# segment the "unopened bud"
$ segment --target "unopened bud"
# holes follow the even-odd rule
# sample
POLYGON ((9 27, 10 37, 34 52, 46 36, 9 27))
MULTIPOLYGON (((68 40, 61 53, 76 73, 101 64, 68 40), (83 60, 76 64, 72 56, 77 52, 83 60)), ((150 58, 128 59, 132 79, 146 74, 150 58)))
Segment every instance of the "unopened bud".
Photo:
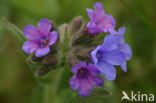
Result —
POLYGON ((56 56, 50 55, 47 56, 43 59, 42 64, 48 66, 49 67, 50 66, 54 68, 57 64, 58 62, 56 56))
POLYGON ((79 45, 84 44, 88 44, 94 40, 95 39, 95 35, 91 35, 89 34, 87 29, 85 27, 80 31, 78 32, 74 35, 73 36, 72 41, 72 45, 79 45))
POLYGON ((40 76, 44 76, 51 71, 51 68, 47 67, 43 65, 40 65, 42 66, 38 68, 37 73, 36 71, 37 76, 42 77, 40 76))
POLYGON ((68 24, 62 24, 61 27, 60 25, 58 29, 60 37, 60 40, 62 43, 67 32, 68 24))
POLYGON ((50 20, 50 21, 52 25, 52 29, 51 27, 50 31, 58 31, 56 30, 56 26, 55 22, 50 20))
POLYGON ((34 52, 31 54, 30 55, 27 59, 27 63, 30 64, 34 64, 36 62, 41 62, 43 58, 44 57, 37 57, 35 56, 35 52, 34 52))
POLYGON ((82 48, 84 47, 80 47, 74 50, 74 52, 75 56, 79 58, 80 59, 82 60, 80 61, 90 61, 91 58, 90 53, 90 52, 96 48, 97 47, 86 47, 82 48))
POLYGON ((71 35, 72 35, 81 29, 83 24, 83 18, 81 16, 77 16, 79 17, 74 18, 69 26, 68 34, 69 33, 71 35))
POLYGON ((71 68, 75 65, 80 62, 76 57, 72 56, 71 55, 68 59, 68 63, 70 68, 71 68))

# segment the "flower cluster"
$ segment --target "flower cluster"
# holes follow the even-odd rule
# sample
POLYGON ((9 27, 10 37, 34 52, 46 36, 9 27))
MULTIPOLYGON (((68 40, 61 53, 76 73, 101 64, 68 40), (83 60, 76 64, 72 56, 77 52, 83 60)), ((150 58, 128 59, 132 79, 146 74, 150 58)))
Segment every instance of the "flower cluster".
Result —
POLYGON ((78 88, 78 93, 79 91, 80 96, 84 97, 89 95, 91 92, 93 86, 102 86, 104 82, 97 75, 101 75, 104 73, 105 76, 107 80, 111 81, 115 79, 116 77, 116 70, 115 66, 121 66, 121 67, 125 73, 127 71, 126 64, 126 60, 128 60, 130 59, 132 54, 129 45, 125 43, 123 35, 124 35, 125 31, 125 27, 120 28, 118 32, 117 33, 114 29, 116 24, 114 17, 113 19, 113 16, 106 14, 101 3, 100 4, 99 2, 94 4, 95 11, 92 10, 87 8, 88 15, 90 19, 85 28, 88 30, 88 34, 91 35, 96 35, 100 33, 100 32, 111 33, 105 37, 104 40, 103 44, 99 45, 93 50, 89 52, 88 51, 84 53, 80 49, 76 52, 80 52, 78 56, 81 55, 81 57, 85 57, 88 52, 90 55, 91 62, 88 63, 92 63, 87 66, 85 63, 80 62, 73 67, 72 70, 75 75, 70 79, 70 84, 71 88, 75 90, 76 89, 78 88))
MULTIPOLYGON (((109 15, 105 13, 102 3, 97 2, 94 5, 95 10, 87 8, 88 15, 90 20, 87 24, 83 22, 82 18, 80 17, 75 18, 67 28, 66 30, 64 24, 61 28, 60 26, 61 30, 58 34, 57 30, 53 29, 54 25, 50 21, 46 19, 41 19, 38 24, 38 26, 36 29, 33 25, 29 25, 24 28, 23 32, 28 41, 24 42, 23 47, 23 51, 29 54, 33 53, 35 58, 38 58, 32 60, 37 60, 42 57, 42 63, 47 66, 53 66, 60 63, 56 62, 62 60, 61 56, 55 56, 59 54, 58 52, 61 47, 63 43, 58 43, 60 48, 54 52, 57 46, 53 47, 52 46, 57 43, 63 41, 64 35, 60 34, 67 31, 69 41, 66 46, 71 49, 64 49, 68 51, 62 51, 70 54, 66 58, 69 65, 72 69, 71 70, 74 76, 70 78, 69 83, 72 89, 75 90, 77 89, 80 96, 84 97, 89 96, 92 90, 92 87, 98 87, 103 85, 104 81, 100 75, 104 74, 107 80, 111 81, 116 78, 116 70, 115 66, 120 66, 124 72, 128 72, 127 71, 126 61, 131 59, 132 53, 131 49, 124 39, 125 27, 121 27, 118 31, 115 30, 116 22, 112 15, 109 15), (101 44, 93 42, 94 38, 101 32, 110 33, 104 37, 104 42, 101 44), (60 36, 60 41, 58 39, 60 36)), ((44 67, 41 67, 38 72, 39 75, 44 75, 51 70, 45 71, 44 67)))

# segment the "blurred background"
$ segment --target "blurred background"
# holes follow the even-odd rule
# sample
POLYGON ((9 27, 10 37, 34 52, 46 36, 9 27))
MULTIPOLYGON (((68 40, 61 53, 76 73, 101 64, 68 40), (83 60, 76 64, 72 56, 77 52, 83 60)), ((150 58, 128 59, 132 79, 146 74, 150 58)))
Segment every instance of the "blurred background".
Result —
POLYGON ((116 31, 119 27, 126 26, 126 30, 125 37, 126 41, 132 49, 133 53, 133 57, 128 63, 128 72, 126 73, 119 69, 117 71, 117 76, 115 81, 111 82, 105 80, 105 88, 112 92, 111 96, 100 99, 89 100, 84 103, 119 103, 122 96, 122 92, 124 89, 129 95, 131 91, 139 91, 142 93, 151 94, 151 93, 156 95, 156 30, 156 0, 0 0, 0 103, 41 103, 39 102, 35 102, 35 98, 34 96, 36 91, 37 85, 34 75, 30 70, 27 64, 23 55, 23 51, 18 47, 15 40, 11 34, 7 31, 2 22, 2 18, 6 18, 10 21, 18 26, 22 30, 26 25, 31 24, 37 25, 37 22, 42 18, 46 18, 55 21, 56 25, 58 26, 63 23, 68 23, 76 16, 81 15, 85 21, 90 21, 87 15, 86 8, 93 8, 93 4, 98 1, 102 3, 107 14, 113 15, 116 21, 116 31))

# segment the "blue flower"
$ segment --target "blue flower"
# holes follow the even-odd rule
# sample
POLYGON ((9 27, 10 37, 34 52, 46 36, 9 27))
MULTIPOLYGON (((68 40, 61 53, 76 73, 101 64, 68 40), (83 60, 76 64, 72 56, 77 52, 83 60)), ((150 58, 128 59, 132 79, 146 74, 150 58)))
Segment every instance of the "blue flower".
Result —
POLYGON ((126 64, 126 60, 129 60, 131 57, 132 53, 130 48, 128 44, 125 43, 123 36, 125 31, 125 27, 121 28, 120 28, 117 34, 117 36, 115 35, 107 35, 104 40, 104 43, 101 45, 97 46, 97 48, 91 52, 92 61, 101 72, 102 73, 104 73, 106 78, 111 81, 115 79, 116 77, 116 68, 113 66, 121 66, 121 67, 125 72, 127 71, 126 64))
MULTIPOLYGON (((116 43, 117 41, 117 47, 125 54, 125 58, 126 60, 130 60, 132 56, 132 51, 130 47, 126 42, 125 44, 124 36, 123 38, 125 31, 125 27, 121 27, 123 28, 119 28, 116 38, 117 38, 116 43)), ((121 68, 126 72, 127 72, 127 68, 126 63, 125 61, 124 64, 121 65, 121 68)), ((113 38, 114 37, 115 39, 115 36, 111 37, 113 38)))
POLYGON ((89 96, 90 92, 91 94, 92 88, 94 86, 98 87, 103 85, 104 83, 103 79, 101 77, 97 77, 98 74, 100 74, 100 72, 96 67, 94 64, 90 64, 88 65, 84 62, 79 62, 79 63, 75 65, 72 69, 72 71, 74 74, 73 78, 72 76, 70 80, 70 85, 73 90, 78 89, 78 94, 79 92, 80 96, 84 97, 89 96))

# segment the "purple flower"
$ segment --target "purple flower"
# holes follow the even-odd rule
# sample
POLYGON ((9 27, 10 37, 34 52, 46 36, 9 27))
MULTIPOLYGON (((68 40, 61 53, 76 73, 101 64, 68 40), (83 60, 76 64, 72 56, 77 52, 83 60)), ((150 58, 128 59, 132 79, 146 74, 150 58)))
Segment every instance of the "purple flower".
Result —
POLYGON ((23 32, 25 36, 28 40, 29 41, 24 42, 23 47, 22 46, 23 51, 29 54, 35 51, 36 51, 35 54, 36 57, 40 57, 44 56, 50 52, 50 46, 54 44, 57 41, 58 37, 58 33, 55 31, 50 32, 52 31, 50 31, 52 27, 52 25, 49 20, 45 19, 41 19, 38 24, 38 28, 36 28, 36 27, 32 25, 28 25, 24 28, 23 32))
POLYGON ((105 83, 104 82, 102 78, 96 76, 101 72, 92 64, 87 65, 85 62, 80 62, 72 68, 72 73, 73 71, 74 75, 70 80, 70 85, 73 90, 78 89, 78 94, 79 92, 80 96, 84 97, 89 96, 90 92, 91 94, 92 88, 93 86, 97 86, 95 87, 101 86, 105 83))
POLYGON ((92 61, 101 72, 102 73, 104 73, 106 78, 111 81, 115 79, 116 77, 116 67, 115 69, 114 65, 118 66, 122 66, 121 67, 125 72, 127 71, 126 64, 126 60, 129 60, 131 57, 131 50, 129 46, 124 41, 123 35, 125 31, 125 27, 121 28, 120 28, 117 34, 117 36, 115 35, 107 35, 104 40, 104 43, 101 45, 97 46, 97 48, 91 52, 92 61))
POLYGON ((108 32, 112 34, 115 34, 116 32, 114 29, 116 25, 115 18, 114 20, 113 16, 106 14, 105 13, 103 6, 101 3, 98 2, 94 4, 95 11, 92 11, 94 10, 88 8, 86 9, 88 13, 88 15, 90 19, 90 20, 86 27, 88 30, 90 34, 97 34, 103 31, 104 32, 108 32))

